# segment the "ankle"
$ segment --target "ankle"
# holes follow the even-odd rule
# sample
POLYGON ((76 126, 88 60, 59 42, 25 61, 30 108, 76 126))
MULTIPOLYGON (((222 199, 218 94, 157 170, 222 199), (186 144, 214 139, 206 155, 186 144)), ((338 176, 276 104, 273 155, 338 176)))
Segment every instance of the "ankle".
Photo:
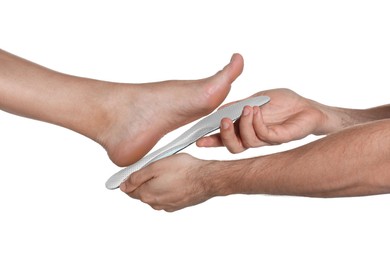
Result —
POLYGON ((73 102, 68 104, 68 111, 74 111, 63 117, 59 125, 79 133, 103 145, 105 139, 104 138, 105 134, 112 124, 113 120, 112 112, 110 110, 110 93, 114 88, 113 83, 92 80, 86 79, 87 82, 81 82, 75 86, 73 86, 74 91, 73 93, 75 98, 73 102))

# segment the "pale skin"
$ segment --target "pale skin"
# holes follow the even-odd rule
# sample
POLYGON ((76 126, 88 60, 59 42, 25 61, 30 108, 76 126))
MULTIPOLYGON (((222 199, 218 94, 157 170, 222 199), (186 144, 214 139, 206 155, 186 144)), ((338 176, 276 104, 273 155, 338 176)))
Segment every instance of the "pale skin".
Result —
POLYGON ((229 92, 233 82, 241 73, 243 69, 243 60, 240 54, 234 54, 229 64, 213 76, 198 80, 174 80, 161 82, 140 84, 117 83, 78 77, 57 72, 16 56, 0 49, 0 109, 14 114, 58 125, 75 131, 99 143, 107 152, 110 159, 119 166, 127 166, 142 158, 156 143, 159 139, 169 132, 210 113, 221 104, 229 92), (145 105, 151 101, 159 106, 145 105))
POLYGON ((221 120, 221 133, 198 140, 198 146, 209 147, 225 145, 234 154, 249 148, 272 144, 278 144, 302 138, 310 134, 327 135, 323 138, 295 149, 279 153, 249 159, 232 161, 212 161, 200 160, 186 154, 179 154, 156 162, 132 175, 120 188, 131 197, 139 199, 158 210, 174 211, 203 202, 215 196, 223 196, 233 194, 264 194, 324 197, 358 196, 390 193, 390 104, 368 109, 348 109, 327 106, 300 96, 289 89, 276 89, 258 93, 257 95, 267 95, 271 97, 270 103, 260 108, 245 107, 240 120, 234 124, 228 119, 221 120))

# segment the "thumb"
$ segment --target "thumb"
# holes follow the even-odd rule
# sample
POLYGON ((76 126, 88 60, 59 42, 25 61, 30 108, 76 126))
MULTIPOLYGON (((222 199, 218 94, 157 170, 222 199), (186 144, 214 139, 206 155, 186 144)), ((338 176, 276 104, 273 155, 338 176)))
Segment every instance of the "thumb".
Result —
POLYGON ((128 179, 123 182, 120 186, 120 190, 125 193, 130 193, 132 192, 140 186, 154 177, 153 173, 154 172, 150 171, 139 170, 139 171, 132 173, 128 178, 128 179))

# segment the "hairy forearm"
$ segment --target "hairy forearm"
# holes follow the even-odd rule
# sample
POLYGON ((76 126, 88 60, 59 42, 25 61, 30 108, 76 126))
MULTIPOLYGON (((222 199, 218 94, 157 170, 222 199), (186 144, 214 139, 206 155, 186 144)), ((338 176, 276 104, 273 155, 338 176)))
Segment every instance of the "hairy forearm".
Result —
POLYGON ((324 197, 355 196, 390 193, 390 119, 352 127, 296 149, 271 155, 250 159, 227 162, 213 162, 213 168, 219 170, 210 175, 208 180, 212 185, 213 195, 242 194, 267 194, 324 197))
POLYGON ((354 109, 335 107, 327 106, 311 100, 308 100, 312 105, 322 112, 323 116, 323 120, 316 130, 315 134, 321 135, 324 134, 328 134, 336 132, 348 127, 369 122, 390 118, 390 104, 380 106, 366 109, 354 109))
POLYGON ((98 113, 97 108, 101 107, 101 100, 104 82, 67 75, 53 71, 8 53, 4 51, 0 50, 0 109, 18 115, 63 126, 77 131, 83 133, 85 128, 97 126, 88 126, 82 118, 95 117, 103 113, 98 113))

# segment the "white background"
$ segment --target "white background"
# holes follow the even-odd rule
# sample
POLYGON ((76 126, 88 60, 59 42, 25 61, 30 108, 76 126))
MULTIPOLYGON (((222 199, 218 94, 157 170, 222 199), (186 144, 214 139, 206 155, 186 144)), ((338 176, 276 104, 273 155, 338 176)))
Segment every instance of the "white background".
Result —
MULTIPOLYGON (((175 79, 196 79, 212 75, 228 62, 232 53, 239 51, 245 58, 245 71, 234 84, 227 101, 243 98, 261 90, 279 87, 291 88, 304 96, 330 105, 363 108, 389 103, 390 69, 390 5, 385 1, 124 1, 0 1, 0 48, 61 72, 105 80, 136 83, 175 79)), ((84 137, 66 129, 0 112, 0 259, 253 259, 389 259, 390 199, 388 195, 356 198, 322 199, 258 195, 254 196, 237 195, 212 199, 200 205, 174 213, 159 212, 140 202, 130 199, 119 191, 105 190, 104 183, 118 168, 110 161, 101 147, 84 137)), ((221 148, 206 150, 192 146, 185 151, 197 157, 207 159, 232 159, 256 156, 292 148, 315 139, 309 138, 281 146, 256 149, 234 156, 221 148)))

